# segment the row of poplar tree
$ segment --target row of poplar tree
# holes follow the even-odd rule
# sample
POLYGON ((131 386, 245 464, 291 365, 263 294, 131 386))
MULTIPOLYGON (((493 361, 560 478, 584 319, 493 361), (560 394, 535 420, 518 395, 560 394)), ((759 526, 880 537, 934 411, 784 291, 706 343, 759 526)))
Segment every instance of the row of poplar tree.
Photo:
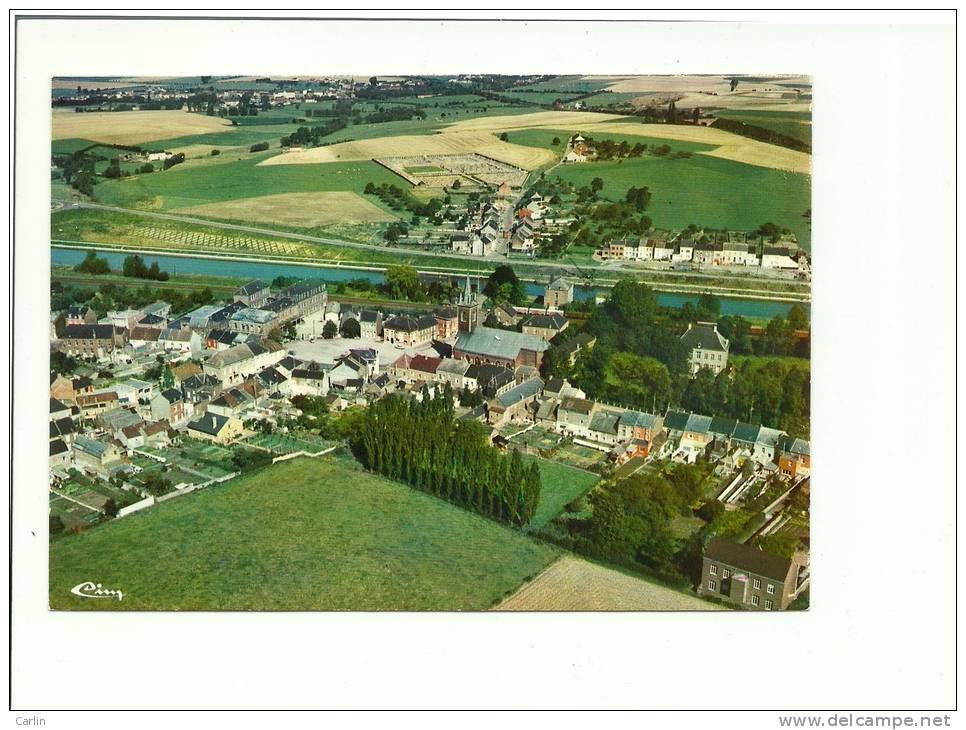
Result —
POLYGON ((406 482, 416 488, 498 521, 517 526, 527 525, 534 514, 540 495, 541 479, 536 462, 526 466, 517 450, 508 455, 489 445, 487 438, 487 430, 478 422, 454 420, 453 391, 448 385, 433 398, 425 389, 421 400, 394 395, 381 399, 368 407, 352 442, 354 454, 366 468, 389 478, 406 482))

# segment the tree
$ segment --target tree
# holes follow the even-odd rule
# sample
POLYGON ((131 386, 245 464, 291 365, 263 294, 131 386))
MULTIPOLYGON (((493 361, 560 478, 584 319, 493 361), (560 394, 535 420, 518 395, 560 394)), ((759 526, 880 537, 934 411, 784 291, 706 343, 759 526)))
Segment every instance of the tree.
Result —
POLYGON ((349 317, 343 322, 340 328, 340 334, 345 338, 359 338, 361 335, 361 328, 359 322, 354 318, 349 317))
POLYGON ((99 275, 110 273, 110 268, 106 259, 98 257, 96 251, 90 250, 86 255, 83 261, 74 267, 75 271, 88 274, 99 275))
POLYGON ((328 339, 333 339, 338 333, 339 329, 335 322, 328 320, 324 325, 322 334, 323 338, 328 339))
POLYGON ((498 302, 509 301, 515 305, 524 305, 527 300, 525 284, 520 280, 511 266, 502 263, 489 275, 482 292, 498 302))
POLYGON ((499 136, 499 140, 506 142, 508 141, 508 135, 506 132, 502 132, 499 136))
POLYGON ((562 143, 561 142, 560 138, 555 136, 552 140, 551 144, 554 146, 558 146, 562 143))
POLYGON ((592 191, 595 195, 603 189, 604 185, 604 180, 599 177, 594 177, 591 182, 590 186, 592 191))
POLYGON ((73 358, 57 350, 52 350, 50 357, 50 370, 56 373, 65 375, 69 374, 75 370, 79 363, 73 358))
POLYGON ((461 186, 461 181, 457 178, 453 183, 451 187, 455 190, 459 189, 461 186))
POLYGON ((108 498, 103 506, 103 510, 105 514, 109 517, 113 518, 117 516, 118 512, 118 506, 116 502, 113 498, 108 498))
POLYGON ((393 265, 386 269, 384 286, 390 298, 400 300, 423 301, 425 297, 425 287, 415 268, 407 265, 393 265))

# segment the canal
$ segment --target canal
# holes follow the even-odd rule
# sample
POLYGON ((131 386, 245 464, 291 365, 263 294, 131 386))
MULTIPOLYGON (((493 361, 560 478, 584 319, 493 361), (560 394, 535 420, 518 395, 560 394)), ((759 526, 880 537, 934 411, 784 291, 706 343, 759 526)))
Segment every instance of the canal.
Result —
MULTIPOLYGON (((185 274, 239 278, 258 278, 270 281, 278 276, 305 278, 314 277, 330 282, 366 279, 377 284, 385 281, 382 272, 347 268, 290 263, 231 260, 196 257, 140 254, 147 265, 157 262, 160 268, 172 274, 185 274)), ((770 319, 776 315, 786 315, 791 303, 770 300, 720 297, 722 315, 737 315, 752 319, 770 319)), ((51 263, 55 266, 72 266, 83 260, 87 250, 51 246, 51 263)), ((676 293, 658 292, 658 301, 662 306, 678 308, 689 302, 695 304, 699 296, 676 293)), ((127 253, 99 251, 98 255, 107 260, 112 269, 120 270, 127 253)), ((575 294, 576 299, 585 299, 597 295, 606 296, 608 289, 597 287, 577 287, 575 294)), ((527 282, 526 287, 529 296, 542 296, 543 288, 539 285, 527 282)))

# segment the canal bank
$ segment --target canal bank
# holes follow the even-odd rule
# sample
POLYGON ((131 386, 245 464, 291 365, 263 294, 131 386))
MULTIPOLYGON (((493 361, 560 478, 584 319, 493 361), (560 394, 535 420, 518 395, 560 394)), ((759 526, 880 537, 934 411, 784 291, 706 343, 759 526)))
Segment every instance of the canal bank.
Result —
MULTIPOLYGON (((156 262, 162 270, 175 274, 239 278, 259 278, 269 281, 278 276, 302 278, 319 278, 331 283, 343 282, 355 279, 365 279, 375 284, 384 283, 383 270, 377 267, 352 264, 333 264, 293 263, 268 259, 208 256, 175 253, 163 254, 97 246, 98 255, 106 259, 112 269, 121 270, 125 257, 135 253, 140 254, 148 266, 156 262)), ((785 316, 794 301, 775 299, 763 299, 729 292, 728 296, 715 294, 721 300, 721 314, 741 316, 751 319, 769 319, 777 315, 785 316)), ((51 266, 72 266, 81 262, 91 246, 69 246, 56 244, 51 246, 51 266)), ((653 286, 658 292, 658 301, 662 306, 678 308, 698 301, 700 291, 667 291, 658 286, 653 286)), ((582 300, 598 296, 607 296, 610 287, 597 286, 593 287, 577 286, 575 290, 575 298, 582 300)), ((442 277, 460 277, 468 275, 465 271, 444 269, 427 269, 420 267, 420 273, 442 277)), ((527 295, 540 296, 543 292, 543 286, 525 278, 527 295)), ((474 279, 486 279, 487 274, 468 274, 474 279)))

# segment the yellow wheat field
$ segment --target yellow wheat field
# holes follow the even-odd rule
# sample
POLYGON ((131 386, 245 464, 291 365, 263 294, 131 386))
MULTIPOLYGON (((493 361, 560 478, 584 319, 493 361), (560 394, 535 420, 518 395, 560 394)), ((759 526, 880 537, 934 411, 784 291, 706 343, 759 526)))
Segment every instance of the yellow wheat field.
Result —
POLYGON ((258 164, 263 165, 308 164, 368 160, 377 158, 427 155, 478 153, 527 170, 531 170, 556 160, 556 156, 551 150, 504 142, 488 132, 470 132, 455 131, 436 134, 383 137, 346 142, 305 150, 301 152, 285 153, 270 158, 258 164))
POLYGON ((639 136, 717 145, 716 149, 699 153, 754 165, 807 174, 811 172, 811 158, 808 154, 744 137, 710 127, 687 125, 642 124, 626 121, 627 117, 618 115, 576 112, 541 112, 532 114, 481 118, 458 123, 448 128, 453 131, 474 128, 479 124, 489 126, 494 132, 533 128, 548 128, 593 135, 594 132, 639 136))
POLYGON ((503 611, 643 611, 724 610, 719 606, 650 582, 570 556, 565 556, 501 603, 494 610, 503 611))
POLYGON ((386 222, 396 220, 393 216, 354 192, 341 191, 337 192, 319 192, 291 193, 251 197, 187 207, 179 209, 174 212, 220 219, 272 223, 302 227, 319 227, 339 223, 353 224, 386 222))
POLYGON ((52 114, 52 140, 78 138, 108 144, 136 145, 152 141, 225 130, 230 128, 230 122, 219 118, 182 111, 129 111, 125 112, 95 112, 52 114))

